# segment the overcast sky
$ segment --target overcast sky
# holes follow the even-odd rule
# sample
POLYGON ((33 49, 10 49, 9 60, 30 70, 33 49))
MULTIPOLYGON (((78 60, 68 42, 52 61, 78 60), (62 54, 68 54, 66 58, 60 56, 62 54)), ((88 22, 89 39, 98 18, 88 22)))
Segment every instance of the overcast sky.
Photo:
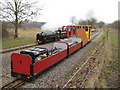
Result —
POLYGON ((116 20, 118 20, 118 3, 120 0, 43 0, 44 6, 44 8, 42 12, 42 16, 37 19, 39 21, 44 21, 48 22, 46 26, 44 27, 48 28, 59 25, 65 25, 63 24, 67 25, 70 24, 70 17, 75 16, 76 16, 77 20, 83 19, 83 20, 87 18, 88 11, 89 12, 93 12, 93 17, 94 17, 99 21, 104 21, 106 23, 111 23, 116 20))
MULTIPOLYGON (((43 21, 47 22, 47 23, 44 27, 45 29, 49 29, 58 27, 64 25, 69 25, 70 23, 70 17, 74 16, 78 19, 77 20, 83 19, 83 20, 87 18, 87 13, 89 12, 93 12, 93 17, 94 17, 99 21, 104 21, 106 23, 111 23, 116 20, 118 20, 118 3, 120 0, 38 0, 39 6, 41 2, 42 5, 44 5, 44 9, 42 11, 42 15, 37 17, 37 19, 36 20, 40 22, 43 21)), ((32 1, 38 1, 36 0, 29 0, 32 1)), ((1 1, 3 0, 0 0, 1 1)))

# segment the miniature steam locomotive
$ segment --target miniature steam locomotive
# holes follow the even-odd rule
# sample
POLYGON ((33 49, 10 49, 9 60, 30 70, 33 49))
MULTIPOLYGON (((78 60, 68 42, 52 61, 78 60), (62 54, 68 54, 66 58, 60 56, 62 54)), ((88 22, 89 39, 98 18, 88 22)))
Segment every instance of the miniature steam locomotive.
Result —
POLYGON ((36 34, 36 43, 41 44, 54 41, 60 41, 58 40, 62 39, 74 36, 75 34, 76 29, 79 29, 81 27, 79 26, 64 26, 63 25, 62 30, 57 30, 54 32, 43 32, 36 34))

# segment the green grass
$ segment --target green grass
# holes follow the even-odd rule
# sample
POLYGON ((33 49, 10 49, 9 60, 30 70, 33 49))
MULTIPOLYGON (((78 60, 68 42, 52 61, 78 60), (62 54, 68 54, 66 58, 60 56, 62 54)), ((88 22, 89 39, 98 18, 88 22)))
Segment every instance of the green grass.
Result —
POLYGON ((117 55, 119 50, 120 50, 118 47, 118 44, 119 42, 120 43, 119 41, 118 43, 118 35, 118 30, 113 29, 109 29, 110 33, 111 40, 112 44, 112 51, 116 53, 113 53, 117 55))
POLYGON ((113 59, 117 60, 114 62, 118 62, 120 60, 120 56, 118 56, 118 52, 120 52, 120 48, 118 48, 118 44, 120 44, 120 41, 118 39, 118 30, 114 29, 109 29, 110 33, 111 41, 112 47, 111 47, 114 58, 113 59))
POLYGON ((75 82, 71 83, 70 87, 77 86, 77 84, 78 83, 75 82))
POLYGON ((8 39, 4 39, 3 43, 2 44, 2 48, 8 48, 20 46, 30 44, 35 43, 35 38, 30 37, 28 38, 19 38, 15 39, 9 38, 9 41, 8 39))
POLYGON ((107 66, 104 70, 104 74, 106 75, 111 73, 111 71, 107 66))
MULTIPOLYGON (((113 53, 112 57, 113 55, 114 57, 113 59, 111 56, 112 60, 115 59, 115 63, 118 63, 118 53, 120 50, 118 52, 118 31, 113 29, 105 29, 105 30, 104 32, 101 36, 96 42, 93 46, 94 47, 89 48, 89 51, 87 52, 89 56, 91 54, 91 50, 92 52, 94 50, 96 46, 100 44, 99 42, 103 40, 103 38, 106 38, 106 40, 110 38, 107 38, 107 34, 106 31, 109 30, 109 34, 111 39, 111 44, 110 44, 112 48, 111 49, 113 53)), ((101 73, 99 85, 101 85, 102 88, 107 88, 107 79, 106 78, 113 72, 110 70, 111 62, 110 64, 108 60, 106 61, 108 61, 106 65, 106 67, 103 71, 102 69, 102 75, 101 73)), ((68 76, 72 76, 71 75, 77 70, 75 69, 79 67, 78 63, 77 65, 73 67, 68 75, 68 76)), ((80 74, 79 76, 74 79, 77 80, 81 80, 82 78, 82 77, 80 74)), ((74 83, 73 83, 72 86, 76 84, 74 83)), ((106 42, 103 44, 106 45, 106 42)), ((115 67, 113 68, 118 68, 116 67, 115 67)))
MULTIPOLYGON (((2 41, 2 47, 3 49, 8 48, 20 46, 24 45, 31 44, 35 43, 36 35, 36 34, 41 32, 43 31, 38 28, 28 28, 24 29, 20 28, 19 30, 18 28, 19 38, 15 39, 13 39, 14 31, 14 29, 10 29, 8 30, 10 33, 10 37, 8 38, 4 38, 2 41)), ((46 30, 43 32, 47 32, 50 30, 46 30)))
POLYGON ((80 75, 79 75, 75 77, 75 80, 83 80, 84 78, 84 76, 80 75))
MULTIPOLYGON (((37 33, 44 32, 48 32, 48 30, 43 30, 45 31, 38 29, 40 28, 26 28, 22 29, 24 28, 19 28, 18 31, 20 39, 22 36, 23 38, 30 37, 35 37, 37 33)), ((14 29, 10 29, 8 30, 12 35, 13 38, 14 30, 14 29)))
MULTIPOLYGON (((88 50, 86 55, 90 55, 94 49, 95 50, 96 47, 100 44, 99 42, 101 42, 103 40, 103 38, 106 38, 107 33, 104 31, 100 38, 98 38, 98 39, 92 47, 89 48, 89 50, 88 50)), ((77 71, 77 69, 79 69, 81 63, 82 64, 82 62, 78 62, 77 65, 73 67, 70 71, 68 75, 66 75, 67 78, 69 78, 73 73, 77 71), (78 68, 76 69, 76 68, 78 68)), ((76 76, 75 80, 83 80, 84 77, 82 75, 76 76)), ((87 66, 88 64, 86 64, 84 66, 87 66)), ((105 44, 104 44, 105 45, 105 44)), ((104 83, 104 82, 103 82, 104 83)), ((72 86, 73 86, 73 85, 72 86)), ((105 86, 104 87, 105 87, 105 86)))
MULTIPOLYGON (((104 66, 105 66, 104 70, 101 72, 99 86, 100 84, 102 88, 108 88, 108 87, 107 84, 108 86, 108 81, 109 81, 108 77, 112 77, 110 76, 115 74, 111 72, 114 72, 112 70, 113 69, 116 70, 118 70, 118 61, 119 63, 118 59, 119 61, 118 53, 120 50, 118 47, 118 44, 119 42, 120 43, 119 41, 118 43, 118 35, 118 30, 117 30, 110 28, 109 29, 109 34, 110 38, 108 38, 110 41, 111 42, 107 45, 110 45, 111 48, 107 48, 112 52, 112 55, 111 56, 107 56, 105 57, 110 57, 106 59, 106 62, 104 66), (112 69, 111 69, 111 65, 112 67, 112 69)), ((115 78, 112 78, 113 81, 115 78)), ((108 53, 110 52, 105 52, 108 53)))
POLYGON ((114 59, 114 62, 113 62, 116 67, 113 69, 118 69, 118 67, 117 67, 120 61, 120 56, 117 54, 120 52, 120 48, 118 48, 118 44, 120 44, 120 41, 118 39, 118 30, 114 29, 110 29, 111 43, 112 45, 111 50, 112 48, 112 52, 113 56, 112 54, 112 59, 114 59))

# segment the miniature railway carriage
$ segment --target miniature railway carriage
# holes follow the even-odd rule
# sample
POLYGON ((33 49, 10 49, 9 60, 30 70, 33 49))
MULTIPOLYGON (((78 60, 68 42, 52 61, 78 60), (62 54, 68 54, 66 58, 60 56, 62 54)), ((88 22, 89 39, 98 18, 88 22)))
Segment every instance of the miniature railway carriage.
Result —
POLYGON ((88 25, 88 29, 87 26, 85 27, 89 30, 83 29, 77 29, 75 33, 76 33, 76 37, 72 37, 70 40, 70 42, 67 41, 59 42, 54 43, 53 48, 54 49, 49 49, 45 48, 37 47, 27 50, 22 51, 19 53, 13 53, 11 56, 11 74, 13 77, 17 77, 23 80, 30 81, 32 80, 43 71, 60 61, 65 58, 72 54, 72 53, 76 51, 89 42, 91 38, 89 27, 88 25))

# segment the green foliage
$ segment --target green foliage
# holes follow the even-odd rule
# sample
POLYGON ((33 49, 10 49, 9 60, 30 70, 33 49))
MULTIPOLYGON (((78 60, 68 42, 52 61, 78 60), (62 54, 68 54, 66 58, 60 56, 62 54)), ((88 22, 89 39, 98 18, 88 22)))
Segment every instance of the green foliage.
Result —
POLYGON ((19 38, 15 39, 11 38, 8 39, 4 39, 2 44, 2 48, 8 48, 20 46, 28 44, 35 43, 35 38, 29 37, 30 38, 26 37, 28 38, 19 38))
POLYGON ((105 25, 106 24, 102 21, 98 22, 97 24, 99 28, 103 28, 105 25))
POLYGON ((120 21, 116 20, 118 21, 114 21, 113 23, 106 25, 110 28, 118 29, 119 28, 120 30, 120 21))

